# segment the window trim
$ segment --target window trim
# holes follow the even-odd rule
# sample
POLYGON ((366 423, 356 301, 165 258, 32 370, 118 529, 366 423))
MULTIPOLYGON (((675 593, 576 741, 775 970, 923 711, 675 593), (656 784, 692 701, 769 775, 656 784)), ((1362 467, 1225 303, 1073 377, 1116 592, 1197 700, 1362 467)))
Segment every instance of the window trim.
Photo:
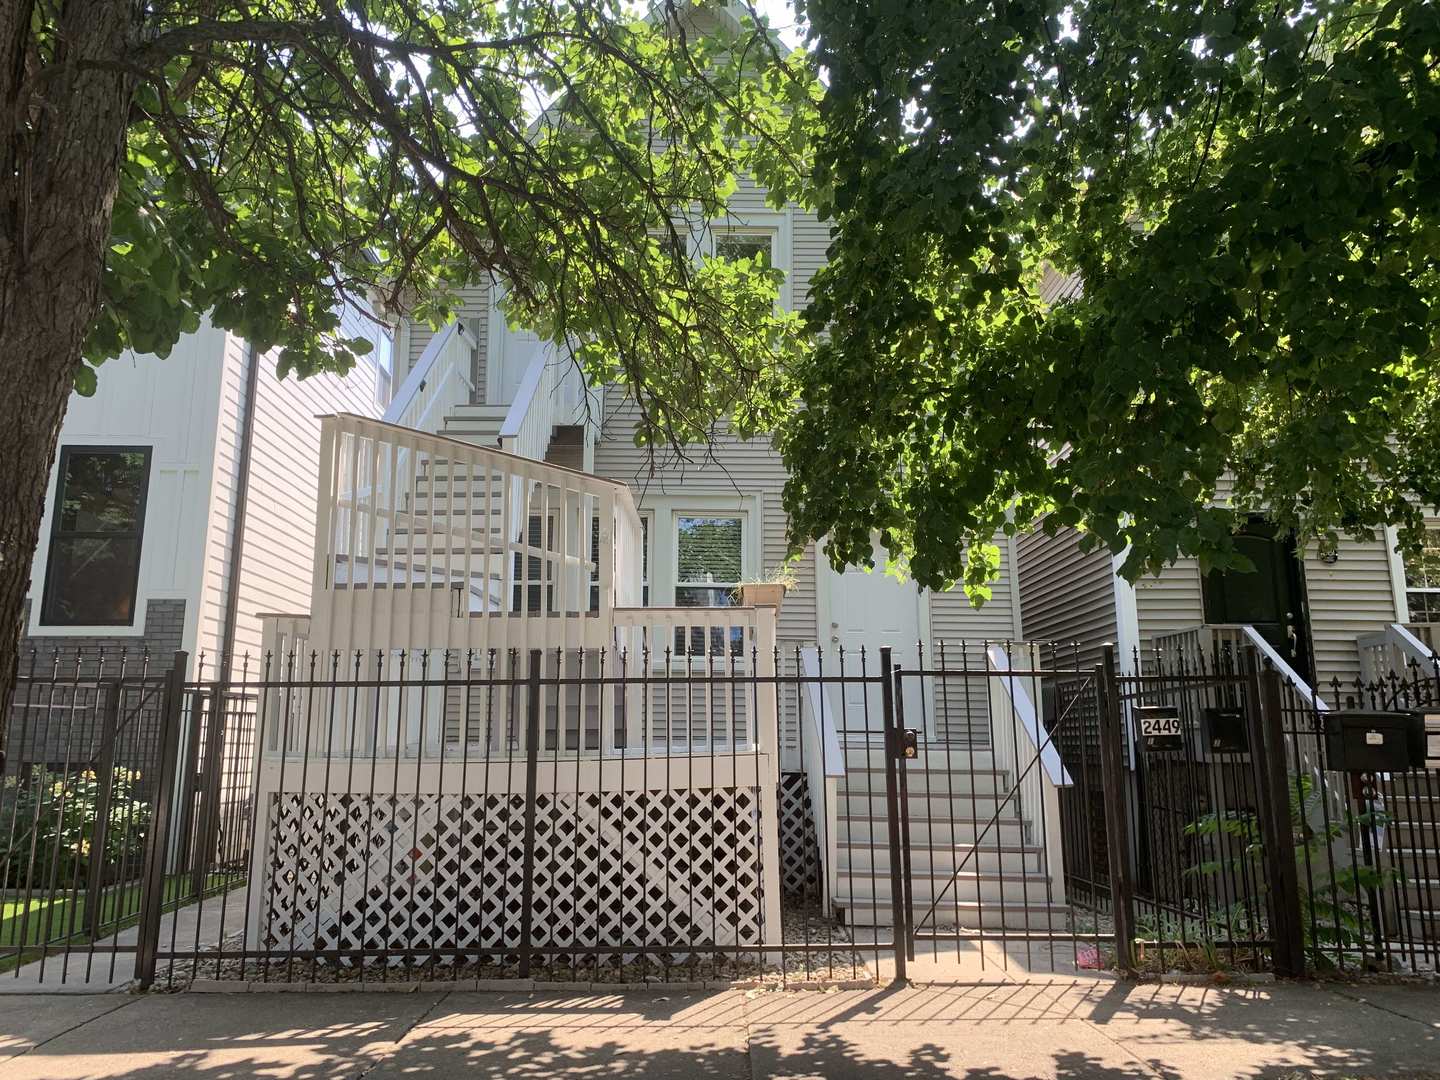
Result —
MULTIPOLYGON (((51 502, 51 519, 46 551, 45 575, 38 601, 34 603, 34 627, 47 633, 60 632, 76 633, 95 628, 113 632, 117 628, 134 628, 142 626, 140 579, 145 546, 145 530, 149 501, 149 488, 153 473, 153 445, 128 445, 68 443, 60 447, 51 502), (143 476, 136 512, 137 526, 134 535, 136 546, 134 580, 131 586, 131 616, 129 620, 108 622, 46 622, 48 603, 55 572, 55 544, 62 534, 79 536, 90 535, 82 532, 68 533, 61 528, 61 510, 69 461, 73 453, 92 454, 140 454, 143 458, 143 476)), ((120 535, 96 533, 95 536, 120 535)))
POLYGON ((715 240, 718 234, 767 235, 771 237, 771 265, 782 272, 783 276, 777 294, 778 307, 787 311, 794 310, 793 283, 794 279, 792 214, 788 211, 734 209, 724 216, 707 221, 699 246, 703 254, 714 257, 715 251, 715 240))

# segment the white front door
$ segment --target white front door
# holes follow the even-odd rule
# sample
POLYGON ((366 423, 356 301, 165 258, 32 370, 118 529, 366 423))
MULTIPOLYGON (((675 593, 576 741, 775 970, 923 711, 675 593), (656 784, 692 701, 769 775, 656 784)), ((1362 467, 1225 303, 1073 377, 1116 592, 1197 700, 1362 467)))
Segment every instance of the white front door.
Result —
MULTIPOLYGON (((859 674, 863 646, 866 673, 874 675, 879 669, 881 647, 891 648, 893 665, 914 670, 918 662, 918 643, 923 640, 925 604, 919 589, 913 582, 900 582, 884 572, 885 551, 876 546, 873 571, 848 566, 841 574, 829 568, 824 551, 817 552, 827 587, 825 613, 829 620, 828 637, 821 635, 826 648, 825 674, 839 674, 839 649, 844 647, 846 676, 859 674)), ((845 725, 857 731, 864 727, 878 735, 882 725, 879 688, 847 683, 844 687, 845 725), (869 722, 864 721, 868 688, 869 722)), ((904 723, 908 728, 930 728, 917 679, 907 679, 904 706, 904 723)))

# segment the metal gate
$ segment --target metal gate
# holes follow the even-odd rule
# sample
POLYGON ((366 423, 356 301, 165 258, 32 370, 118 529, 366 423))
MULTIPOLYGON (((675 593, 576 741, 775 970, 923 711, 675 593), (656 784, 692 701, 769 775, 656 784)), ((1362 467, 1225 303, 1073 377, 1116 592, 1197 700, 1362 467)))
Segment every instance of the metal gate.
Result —
POLYGON ((246 812, 249 784, 240 767, 253 745, 253 709, 219 695, 201 696, 184 682, 186 654, 169 657, 170 670, 157 670, 148 659, 93 651, 43 665, 33 658, 18 680, 6 742, 5 770, 0 795, 0 899, 0 977, 25 982, 119 984, 152 976, 165 929, 174 946, 183 920, 172 914, 228 887, 248 862, 248 834, 239 822, 246 812))

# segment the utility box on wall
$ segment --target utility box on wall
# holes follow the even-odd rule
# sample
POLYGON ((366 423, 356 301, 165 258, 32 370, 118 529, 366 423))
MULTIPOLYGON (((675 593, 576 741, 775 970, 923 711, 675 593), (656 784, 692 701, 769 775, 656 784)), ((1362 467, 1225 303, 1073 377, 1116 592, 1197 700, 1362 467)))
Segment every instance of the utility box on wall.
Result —
POLYGON ((1425 766, 1425 734, 1423 716, 1418 713, 1358 710, 1338 710, 1325 713, 1325 745, 1328 768, 1350 772, 1396 772, 1425 766))

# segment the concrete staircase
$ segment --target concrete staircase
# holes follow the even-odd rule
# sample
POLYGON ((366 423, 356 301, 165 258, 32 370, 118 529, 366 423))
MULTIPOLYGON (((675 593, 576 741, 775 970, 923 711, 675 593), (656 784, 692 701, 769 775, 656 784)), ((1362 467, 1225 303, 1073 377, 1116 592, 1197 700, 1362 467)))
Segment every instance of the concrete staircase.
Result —
MULTIPOLYGON (((906 764, 913 914, 920 932, 954 927, 1056 930, 1066 927, 1070 910, 1060 901, 1061 885, 1050 880, 1032 816, 1010 798, 987 831, 987 827, 1010 790, 1011 777, 996 770, 990 751, 932 745, 906 764), (928 919, 926 914, 938 897, 940 902, 928 919), (980 850, 969 854, 979 836, 980 850)), ((837 859, 834 903, 846 923, 858 927, 892 925, 892 898, 883 752, 878 746, 846 749, 846 776, 837 782, 837 859)))

